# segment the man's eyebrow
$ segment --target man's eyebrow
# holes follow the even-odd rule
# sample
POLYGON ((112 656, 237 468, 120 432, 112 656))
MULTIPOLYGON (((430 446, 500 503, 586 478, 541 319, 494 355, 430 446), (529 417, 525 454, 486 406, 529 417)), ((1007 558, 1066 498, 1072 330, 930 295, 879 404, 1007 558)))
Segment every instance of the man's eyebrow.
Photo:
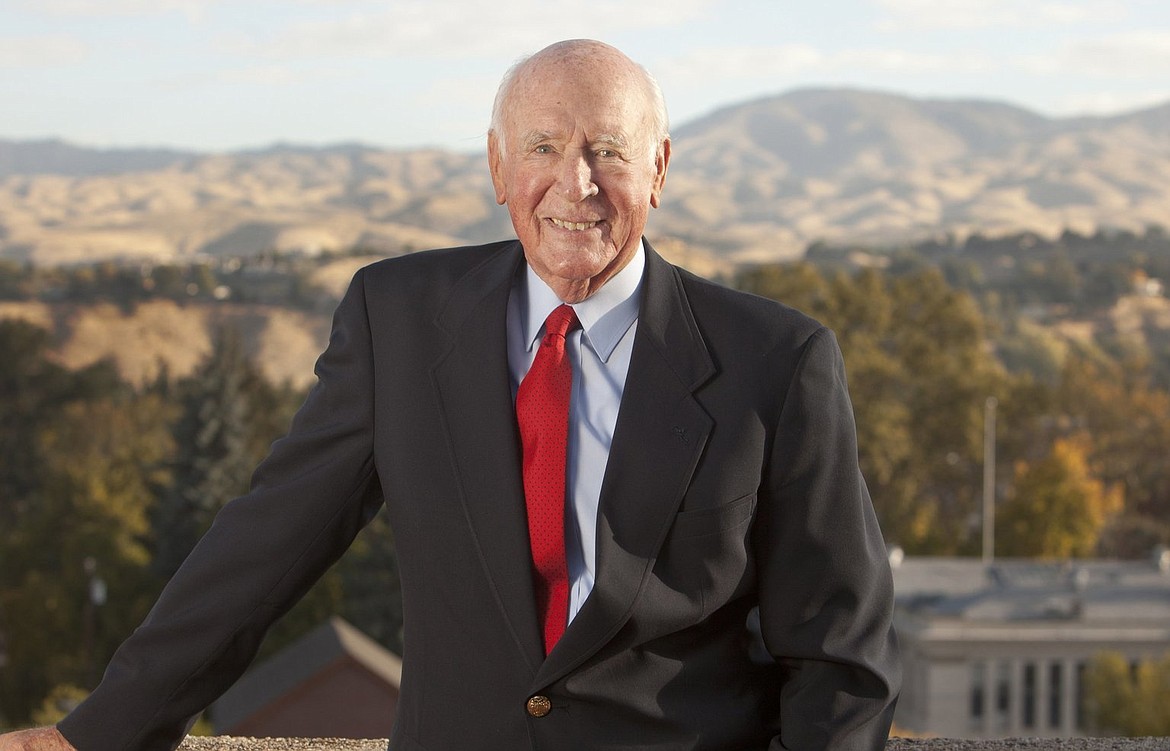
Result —
MULTIPOLYGON (((590 140, 590 147, 607 146, 612 147, 624 152, 629 146, 629 139, 621 133, 602 133, 590 140)), ((521 142, 525 149, 530 149, 543 143, 556 140, 558 136, 555 132, 543 130, 533 130, 524 133, 521 142)))
POLYGON ((521 142, 526 149, 534 147, 549 140, 553 139, 554 135, 551 131, 529 131, 524 134, 521 142))
POLYGON ((599 146, 604 145, 616 147, 619 150, 625 150, 629 144, 629 140, 623 135, 618 133, 616 134, 603 134, 599 135, 592 140, 592 146, 599 146))

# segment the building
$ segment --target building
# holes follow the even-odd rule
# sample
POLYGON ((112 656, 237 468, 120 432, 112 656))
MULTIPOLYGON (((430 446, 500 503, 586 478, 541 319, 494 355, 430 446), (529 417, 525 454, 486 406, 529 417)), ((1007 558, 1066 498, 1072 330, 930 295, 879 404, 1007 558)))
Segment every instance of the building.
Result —
POLYGON ((895 721, 900 730, 951 738, 1066 737, 1086 735, 1082 703, 1085 666, 1102 651, 1120 652, 1133 662, 1170 653, 1170 552, 1159 551, 1153 562, 1084 561, 1058 563, 1004 559, 986 567, 979 559, 904 558, 893 553, 896 598, 896 626, 903 651, 904 686, 895 721))
POLYGON ((335 617, 248 672, 211 707, 210 715, 217 734, 254 737, 380 738, 389 737, 395 717, 401 677, 401 660, 342 619, 335 617))

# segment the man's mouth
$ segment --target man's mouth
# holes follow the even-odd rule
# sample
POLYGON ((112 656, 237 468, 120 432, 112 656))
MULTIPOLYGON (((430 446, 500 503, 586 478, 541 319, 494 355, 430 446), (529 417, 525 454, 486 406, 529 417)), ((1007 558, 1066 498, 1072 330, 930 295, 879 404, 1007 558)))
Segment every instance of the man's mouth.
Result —
POLYGON ((581 231, 593 228, 599 223, 598 221, 580 222, 574 222, 550 217, 550 220, 554 225, 563 229, 574 231, 581 231))

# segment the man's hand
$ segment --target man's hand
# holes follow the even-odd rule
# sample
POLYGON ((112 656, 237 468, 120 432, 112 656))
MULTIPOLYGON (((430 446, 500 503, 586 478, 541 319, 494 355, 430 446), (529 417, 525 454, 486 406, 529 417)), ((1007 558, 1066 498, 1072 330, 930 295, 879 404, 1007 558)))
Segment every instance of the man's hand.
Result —
POLYGON ((13 732, 0 735, 0 751, 77 751, 55 728, 50 726, 13 732))

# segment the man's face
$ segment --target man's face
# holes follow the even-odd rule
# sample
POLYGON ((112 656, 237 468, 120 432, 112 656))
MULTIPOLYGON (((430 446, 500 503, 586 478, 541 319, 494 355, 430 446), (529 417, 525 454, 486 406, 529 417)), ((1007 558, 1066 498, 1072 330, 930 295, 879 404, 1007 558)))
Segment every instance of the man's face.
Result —
POLYGON ((598 60, 584 63, 554 62, 537 63, 516 80, 503 119, 503 145, 495 133, 489 140, 489 160, 497 201, 506 205, 530 266, 565 302, 578 302, 590 296, 629 262, 639 245, 650 207, 657 206, 669 159, 669 140, 659 147, 652 132, 651 106, 642 82, 622 62, 600 55, 598 60))

